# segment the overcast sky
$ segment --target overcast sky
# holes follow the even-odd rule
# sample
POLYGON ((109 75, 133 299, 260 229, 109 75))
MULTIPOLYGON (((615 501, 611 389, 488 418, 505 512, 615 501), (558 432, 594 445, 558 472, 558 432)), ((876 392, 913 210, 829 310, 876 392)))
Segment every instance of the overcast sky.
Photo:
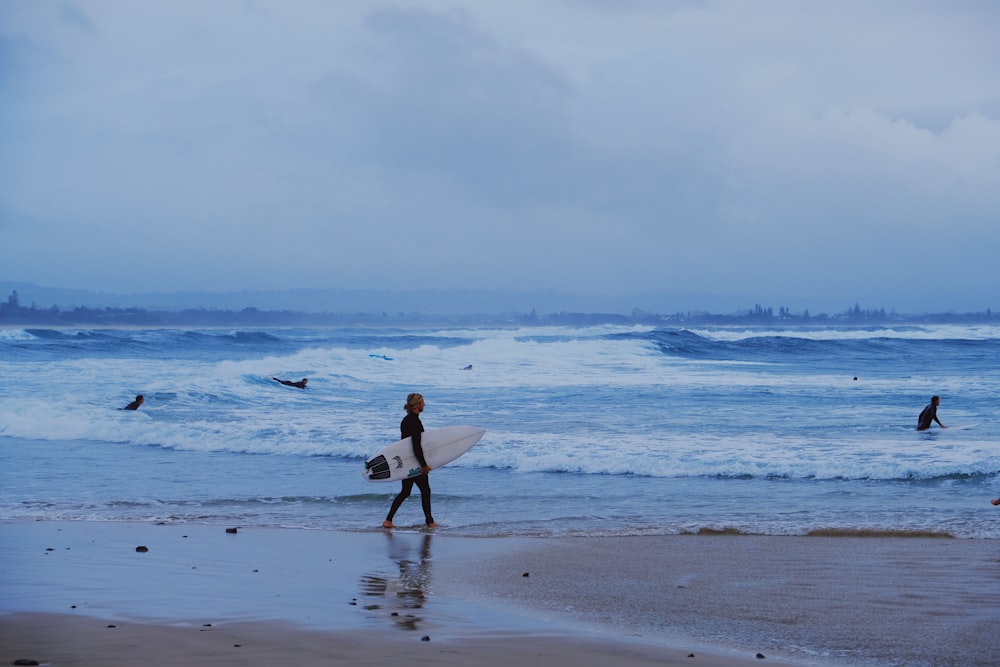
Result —
POLYGON ((298 288, 393 289, 507 288, 617 294, 653 290, 746 295, 761 303, 803 308, 828 299, 905 311, 1000 309, 1000 4, 991 0, 486 0, 452 1, 248 0, 0 0, 0 279, 119 292, 298 288))

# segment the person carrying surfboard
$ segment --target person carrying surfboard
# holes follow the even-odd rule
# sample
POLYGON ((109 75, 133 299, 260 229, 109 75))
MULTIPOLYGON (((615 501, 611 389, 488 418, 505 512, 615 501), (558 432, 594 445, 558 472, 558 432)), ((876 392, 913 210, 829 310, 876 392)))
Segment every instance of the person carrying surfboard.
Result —
POLYGON ((383 528, 394 528, 393 518, 404 501, 410 496, 415 483, 419 489, 421 494, 421 501, 427 527, 438 527, 431 513, 431 490, 429 482, 429 474, 432 469, 426 462, 421 444, 421 438, 424 428, 419 416, 426 406, 423 396, 418 393, 410 393, 403 408, 408 412, 400 423, 401 439, 411 438, 414 453, 421 467, 419 475, 403 479, 401 490, 394 499, 386 518, 383 522, 383 528))

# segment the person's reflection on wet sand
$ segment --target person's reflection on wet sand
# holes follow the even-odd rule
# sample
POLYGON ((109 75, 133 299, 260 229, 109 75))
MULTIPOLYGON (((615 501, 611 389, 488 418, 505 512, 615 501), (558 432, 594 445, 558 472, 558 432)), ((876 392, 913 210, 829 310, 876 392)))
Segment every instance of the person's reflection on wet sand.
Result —
POLYGON ((368 598, 383 598, 385 602, 371 601, 363 606, 365 610, 376 611, 386 608, 390 611, 389 615, 399 629, 416 630, 423 619, 412 612, 423 608, 427 598, 427 592, 430 582, 430 548, 432 535, 428 533, 423 534, 418 544, 414 544, 410 536, 389 532, 384 533, 389 541, 388 557, 398 566, 398 577, 379 574, 371 574, 363 576, 360 583, 362 595, 368 598))

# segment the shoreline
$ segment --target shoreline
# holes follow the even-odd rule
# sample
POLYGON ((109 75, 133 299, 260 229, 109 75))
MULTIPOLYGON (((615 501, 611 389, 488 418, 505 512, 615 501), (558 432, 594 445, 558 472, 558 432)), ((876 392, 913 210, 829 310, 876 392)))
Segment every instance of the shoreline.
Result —
POLYGON ((5 521, 0 530, 0 662, 27 658, 56 665, 203 664, 206 658, 233 665, 273 664, 277 661, 322 659, 325 664, 379 664, 416 657, 444 665, 557 664, 574 665, 769 665, 999 664, 1000 639, 994 639, 1000 588, 999 548, 994 541, 885 537, 656 536, 612 538, 450 538, 445 531, 396 530, 349 533, 322 530, 242 528, 231 534, 222 525, 5 521))

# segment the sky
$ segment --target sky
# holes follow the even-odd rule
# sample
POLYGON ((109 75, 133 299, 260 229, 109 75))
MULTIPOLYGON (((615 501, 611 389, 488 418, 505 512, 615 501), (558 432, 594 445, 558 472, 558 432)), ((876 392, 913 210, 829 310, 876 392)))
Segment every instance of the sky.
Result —
POLYGON ((1000 309, 1000 4, 989 0, 399 0, 31 0, 0 0, 0 279, 124 293, 304 288, 421 290, 476 289, 550 290, 609 295, 655 291, 734 295, 796 310, 831 302, 909 312, 1000 309))

